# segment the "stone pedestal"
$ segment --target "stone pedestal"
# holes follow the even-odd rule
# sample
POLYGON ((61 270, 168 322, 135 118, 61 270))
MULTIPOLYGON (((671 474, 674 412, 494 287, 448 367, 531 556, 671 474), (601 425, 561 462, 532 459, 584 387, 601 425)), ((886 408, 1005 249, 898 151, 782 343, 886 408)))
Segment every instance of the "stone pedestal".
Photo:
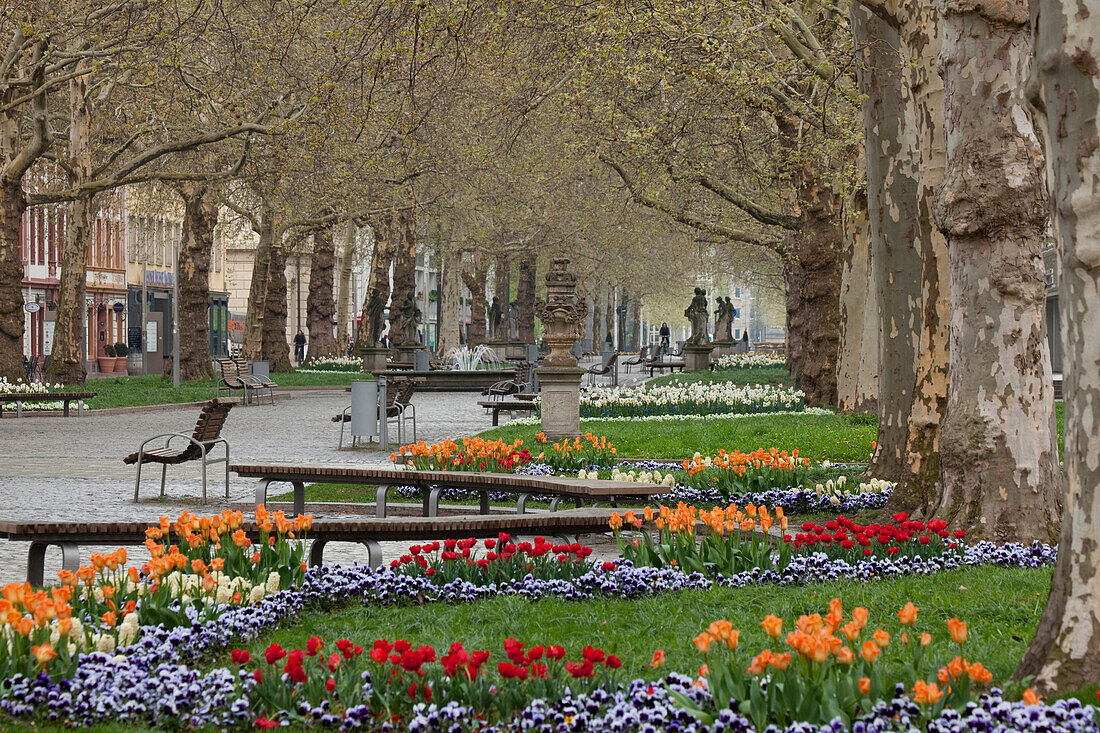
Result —
POLYGON ((377 372, 387 370, 387 358, 389 353, 389 349, 379 346, 364 349, 362 358, 363 358, 362 372, 377 372))
POLYGON ((415 354, 423 348, 418 342, 411 344, 403 344, 397 347, 398 356, 397 361, 403 364, 413 365, 415 362, 415 354))
POLYGON ((714 347, 713 358, 719 358, 725 356, 732 355, 735 351, 736 346, 740 342, 729 340, 731 341, 716 341, 712 342, 714 347))
POLYGON ((509 342, 505 345, 504 354, 504 358, 508 360, 526 360, 526 345, 521 342, 509 342))
POLYGON ((506 352, 507 342, 501 341, 486 341, 485 346, 493 350, 494 353, 499 360, 503 361, 507 360, 506 352))
POLYGON ((710 343, 703 345, 685 345, 684 350, 685 372, 691 372, 704 371, 710 369, 710 356, 714 345, 710 343))
POLYGON ((579 400, 580 388, 583 370, 578 367, 558 366, 544 366, 536 370, 540 384, 541 402, 541 423, 542 431, 548 440, 553 441, 580 436, 579 400))

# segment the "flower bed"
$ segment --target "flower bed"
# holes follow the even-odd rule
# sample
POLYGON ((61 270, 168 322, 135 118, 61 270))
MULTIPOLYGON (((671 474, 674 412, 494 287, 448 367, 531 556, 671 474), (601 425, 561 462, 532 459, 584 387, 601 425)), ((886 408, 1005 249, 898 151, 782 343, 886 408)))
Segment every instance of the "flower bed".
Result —
POLYGON ((767 385, 739 386, 728 383, 703 383, 699 383, 630 387, 598 387, 581 389, 580 414, 582 418, 599 417, 629 417, 653 415, 724 415, 754 413, 797 412, 804 410, 804 396, 802 392, 792 388, 767 385))
MULTIPOLYGON (((15 394, 45 393, 56 392, 64 390, 64 385, 39 382, 27 383, 20 379, 13 383, 0 376, 0 393, 15 394)), ((24 402, 22 409, 26 411, 50 411, 64 409, 61 401, 54 402, 24 402)))
MULTIPOLYGON (((204 613, 208 605, 187 604, 178 609, 186 623, 176 626, 141 624, 131 645, 109 652, 79 654, 75 670, 61 679, 38 673, 38 657, 30 649, 30 673, 13 672, 0 687, 0 709, 17 718, 37 718, 75 727, 104 722, 178 728, 218 727, 243 729, 291 720, 345 728, 377 728, 390 707, 371 696, 387 687, 386 678, 364 680, 351 660, 381 669, 395 668, 390 647, 386 662, 367 658, 366 649, 343 639, 333 645, 339 657, 321 654, 321 639, 294 654, 276 648, 271 654, 280 665, 272 670, 237 653, 231 665, 201 672, 195 664, 293 618, 307 607, 330 608, 350 601, 384 604, 410 604, 466 602, 506 594, 534 599, 553 595, 564 599, 633 598, 688 588, 706 589, 718 584, 736 587, 766 583, 807 583, 844 577, 859 580, 985 564, 1036 567, 1054 562, 1053 547, 979 544, 946 557, 874 557, 854 563, 820 554, 794 556, 783 569, 751 570, 713 579, 675 569, 642 568, 627 561, 594 565, 570 545, 571 577, 537 577, 524 562, 501 562, 490 576, 441 578, 419 563, 375 571, 365 567, 312 569, 296 577, 297 587, 268 593, 251 605, 222 603, 214 596, 215 614, 204 613), (290 703, 290 684, 303 687, 290 703)), ((489 712, 508 721, 504 728, 534 730, 582 729, 621 730, 626 722, 638 730, 662 720, 683 730, 714 730, 686 712, 671 694, 677 691, 703 706, 709 698, 702 683, 675 674, 658 683, 635 681, 619 687, 611 677, 588 688, 590 680, 615 666, 596 660, 600 650, 571 652, 575 674, 562 662, 554 680, 570 679, 570 691, 557 687, 558 699, 536 687, 550 678, 533 674, 535 649, 510 645, 496 669, 495 683, 533 691, 489 712)), ((418 674, 388 694, 394 699, 414 682, 418 683, 400 717, 410 730, 451 730, 487 711, 462 689, 451 699, 426 701, 425 679, 418 674)), ((184 515, 176 533, 190 549, 204 548, 211 563, 228 543, 243 550, 233 538, 232 516, 225 527, 184 515), (213 528, 226 543, 204 542, 213 528)), ((897 699, 875 705, 868 717, 888 723, 925 720, 924 710, 898 695, 897 699)), ((1067 701, 1039 709, 1056 724, 1076 725, 1088 720, 1092 710, 1067 701)), ((473 661, 473 653, 452 646, 435 672, 448 676, 447 665, 460 677, 473 661)), ((1003 701, 994 693, 978 701, 1000 719, 1012 720, 1024 707, 1003 701)), ((412 645, 400 653, 401 674, 423 671, 431 655, 422 645, 415 648, 417 659, 404 660, 412 645)), ((715 714, 725 729, 752 730, 753 724, 736 712, 722 711, 715 714)), ((103 568, 129 578, 124 556, 103 560, 103 568)), ((301 572, 293 556, 273 557, 282 571, 301 572)), ((105 602, 118 601, 98 584, 105 602)), ((943 713, 945 727, 960 717, 943 713)), ((42 665, 56 675, 53 659, 42 665)), ((275 515, 266 519, 277 529, 280 523, 275 515)), ((167 552, 175 569, 178 553, 167 552)), ((167 531, 163 522, 152 533, 167 531)))
POLYGON ((616 449, 606 438, 587 433, 583 437, 550 444, 541 432, 535 438, 540 447, 539 455, 533 456, 523 445, 523 441, 518 439, 509 444, 501 440, 489 441, 478 437, 462 439, 461 445, 450 439, 429 445, 425 441, 400 447, 389 457, 394 463, 418 470, 490 472, 506 472, 520 471, 537 460, 548 469, 547 475, 555 471, 572 471, 591 466, 607 468, 613 465, 616 449))
MULTIPOLYGON (((595 416, 585 417, 585 421, 599 423, 630 421, 639 421, 664 423, 695 422, 705 419, 706 416, 691 414, 657 414, 653 415, 595 416)), ((749 419, 791 415, 808 416, 818 416, 835 415, 835 412, 820 407, 805 407, 804 409, 759 413, 729 414, 720 416, 724 419, 749 419)), ((537 425, 541 424, 541 417, 518 417, 508 421, 508 426, 517 426, 537 425)))
POLYGON ((362 372, 363 361, 361 357, 340 357, 324 356, 311 359, 295 371, 303 373, 325 373, 342 372, 355 373, 362 372))
POLYGON ((764 368, 781 368, 787 366, 785 356, 768 353, 753 353, 730 355, 719 357, 715 364, 715 370, 755 369, 764 368))
POLYGON ((683 461, 681 468, 686 472, 683 483, 694 489, 716 489, 726 496, 781 487, 800 486, 806 478, 810 464, 809 459, 799 457, 797 449, 791 452, 773 448, 756 450, 749 453, 719 451, 717 455, 705 457, 698 453, 690 460, 683 461))

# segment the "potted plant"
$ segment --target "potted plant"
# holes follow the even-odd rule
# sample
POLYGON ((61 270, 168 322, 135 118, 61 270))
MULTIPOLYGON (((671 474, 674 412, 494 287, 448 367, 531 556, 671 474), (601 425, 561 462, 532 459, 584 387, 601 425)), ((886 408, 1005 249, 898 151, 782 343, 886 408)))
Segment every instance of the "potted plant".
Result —
POLYGON ((114 346, 110 344, 104 345, 104 356, 98 356, 96 360, 97 362, 97 368, 100 373, 109 373, 113 372, 114 366, 114 346))
POLYGON ((113 372, 116 373, 126 373, 127 369, 127 358, 129 350, 126 344, 119 342, 114 345, 115 362, 113 372))

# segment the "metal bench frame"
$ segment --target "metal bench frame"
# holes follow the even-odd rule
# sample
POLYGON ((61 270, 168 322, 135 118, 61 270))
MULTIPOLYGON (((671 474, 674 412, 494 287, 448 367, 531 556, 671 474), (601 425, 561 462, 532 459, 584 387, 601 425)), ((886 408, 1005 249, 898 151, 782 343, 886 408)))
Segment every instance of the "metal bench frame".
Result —
MULTIPOLYGON (((164 448, 168 448, 172 439, 178 437, 186 440, 199 448, 202 474, 202 481, 203 503, 207 502, 207 466, 219 463, 225 463, 225 497, 229 499, 229 473, 230 449, 228 441, 221 437, 209 441, 205 444, 196 440, 192 436, 181 433, 166 433, 149 438, 139 446, 137 465, 137 476, 135 484, 134 501, 138 501, 144 452, 145 448, 149 443, 166 437, 164 448), (207 444, 210 451, 219 443, 224 445, 225 451, 225 456, 221 458, 209 458, 207 444)), ((160 491, 160 496, 164 498, 165 492, 166 474, 168 463, 162 463, 162 473, 160 491)))

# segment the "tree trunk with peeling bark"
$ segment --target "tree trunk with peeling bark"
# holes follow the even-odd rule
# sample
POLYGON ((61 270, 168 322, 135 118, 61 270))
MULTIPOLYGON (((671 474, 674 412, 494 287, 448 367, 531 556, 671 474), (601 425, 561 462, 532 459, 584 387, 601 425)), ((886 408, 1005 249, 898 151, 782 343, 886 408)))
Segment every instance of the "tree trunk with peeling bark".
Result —
MULTIPOLYGON (((400 315, 403 304, 411 297, 416 301, 416 285, 415 276, 417 231, 415 213, 411 210, 402 210, 396 215, 393 284, 390 313, 390 327, 389 342, 391 347, 397 347, 405 343, 405 334, 400 315)), ((426 297, 416 305, 422 310, 421 317, 425 315, 420 304, 428 302, 426 297)))
POLYGON ((372 343, 369 334, 369 320, 368 312, 372 293, 377 292, 383 305, 389 301, 391 289, 390 280, 390 267, 393 261, 395 247, 393 222, 392 217, 384 217, 371 222, 373 238, 369 281, 363 295, 362 308, 362 317, 360 321, 360 330, 357 334, 352 355, 363 356, 367 349, 377 347, 378 343, 372 343))
POLYGON ((471 349, 478 345, 485 343, 487 334, 486 317, 486 296, 489 265, 479 256, 475 256, 473 263, 473 272, 464 266, 461 272, 463 283, 470 293, 471 303, 471 321, 468 334, 467 345, 471 349))
POLYGON ((269 282, 269 265, 274 244, 276 225, 273 211, 266 207, 260 212, 257 247, 255 251, 246 311, 245 330, 243 338, 242 353, 244 358, 255 360, 263 359, 263 324, 265 312, 266 295, 269 282))
POLYGON ((180 375, 181 380, 213 378, 209 333, 209 280, 214 233, 218 218, 218 204, 215 190, 210 183, 181 183, 178 190, 184 203, 184 218, 176 271, 178 279, 180 333, 179 338, 179 353, 180 375))
POLYGON ((335 305, 333 294, 335 262, 335 244, 331 224, 314 230, 313 235, 313 248, 311 253, 309 286, 307 298, 307 308, 306 327, 308 332, 309 354, 310 359, 335 356, 338 352, 333 333, 335 305))
MULTIPOLYGON (((86 289, 88 254, 91 248, 97 208, 93 196, 88 195, 71 202, 60 255, 60 271, 54 339, 47 376, 49 381, 67 384, 82 384, 87 377, 84 344, 87 324, 86 311, 86 289)), ((68 181, 73 187, 92 179, 91 137, 91 106, 88 96, 89 73, 69 81, 69 103, 70 107, 68 181)), ((81 61, 79 67, 86 70, 89 62, 81 61)))
POLYGON ((534 307, 537 283, 536 284, 537 254, 527 254, 519 261, 519 266, 516 303, 518 309, 519 341, 525 344, 535 344, 535 318, 534 307))
POLYGON ((603 297, 604 297, 602 285, 597 281, 593 287, 591 296, 593 303, 591 311, 593 328, 590 335, 592 339, 592 345, 591 350, 597 352, 600 350, 602 343, 603 321, 602 316, 603 297))
POLYGON ((944 78, 948 165, 934 211, 938 225, 947 237, 951 283, 949 386, 947 408, 940 426, 941 481, 934 513, 973 539, 1004 541, 1052 540, 1057 536, 1061 506, 1057 442, 1053 420, 1053 385, 1045 326, 1045 280, 1040 247, 1048 213, 1040 148, 1022 92, 1031 53, 1027 3, 1023 1, 951 0, 941 5, 944 22, 940 60, 944 78))
POLYGON ((1096 539, 1100 531, 1100 338, 1100 211, 1096 206, 1096 183, 1100 170, 1100 5, 1094 0, 1079 4, 1062 0, 1041 0, 1031 6, 1035 51, 1028 91, 1043 132, 1055 238, 1061 263, 1058 287, 1062 320, 1063 365, 1065 405, 1064 448, 1064 516, 1050 594, 1033 640, 1014 676, 1035 676, 1034 685, 1044 691, 1071 690, 1094 683, 1100 675, 1100 552, 1096 539))
POLYGON ((452 348, 460 348, 459 321, 461 290, 460 272, 462 267, 460 252, 443 251, 440 275, 442 281, 437 295, 440 299, 440 318, 436 348, 436 353, 441 356, 452 348))
POLYGON ((5 178, 0 179, 0 377, 14 382, 25 377, 22 360, 23 350, 24 316, 21 284, 23 275, 23 268, 20 247, 20 231, 22 215, 26 208, 26 201, 22 187, 21 175, 15 179, 5 178))
POLYGON ((841 412, 871 414, 876 414, 878 389, 877 370, 880 344, 879 335, 880 320, 878 314, 871 244, 871 230, 865 194, 861 189, 846 208, 844 227, 845 254, 843 263, 840 302, 841 336, 837 366, 837 407, 841 412))
POLYGON ((355 246, 357 229, 353 222, 349 222, 344 225, 342 237, 343 242, 340 272, 339 270, 336 310, 336 343, 339 356, 347 353, 349 330, 349 305, 351 301, 350 292, 353 271, 356 258, 355 246))
POLYGON ((288 243, 283 241, 279 230, 275 229, 267 270, 268 276, 264 304, 262 356, 268 362, 271 371, 292 371, 290 356, 290 346, 286 334, 288 313, 288 288, 286 276, 286 262, 288 243))
MULTIPOLYGON (((494 267, 494 277, 493 296, 499 305, 501 317, 499 340, 503 342, 507 340, 507 327, 509 311, 511 306, 511 283, 510 272, 511 262, 507 254, 499 254, 494 267)), ((503 359, 503 352, 499 356, 503 359)))

